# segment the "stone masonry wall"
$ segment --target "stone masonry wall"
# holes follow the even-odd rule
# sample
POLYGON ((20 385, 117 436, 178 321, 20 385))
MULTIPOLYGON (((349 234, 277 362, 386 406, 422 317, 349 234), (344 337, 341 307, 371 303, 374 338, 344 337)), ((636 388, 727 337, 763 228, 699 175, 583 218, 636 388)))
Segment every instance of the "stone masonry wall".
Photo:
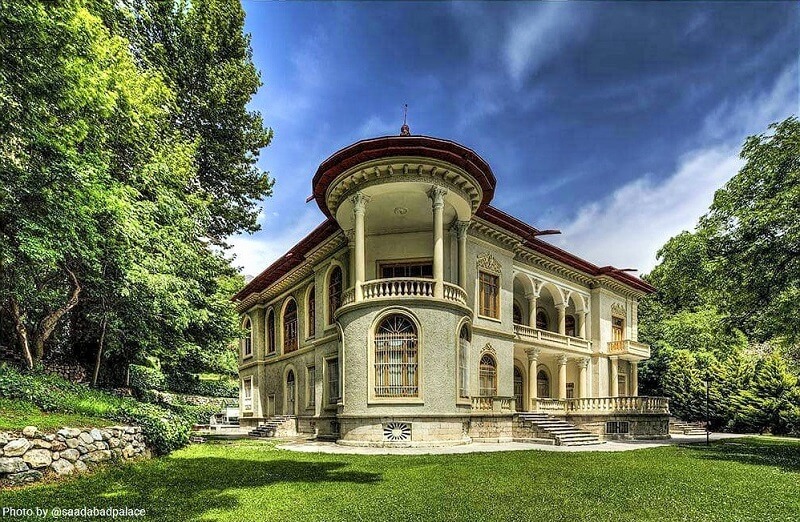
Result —
POLYGON ((138 458, 150 458, 151 452, 147 447, 140 427, 130 426, 116 426, 105 428, 62 428, 54 434, 43 433, 34 426, 27 426, 21 432, 0 432, 0 483, 15 485, 38 481, 46 474, 54 474, 58 477, 87 472, 101 462, 132 460, 138 458))

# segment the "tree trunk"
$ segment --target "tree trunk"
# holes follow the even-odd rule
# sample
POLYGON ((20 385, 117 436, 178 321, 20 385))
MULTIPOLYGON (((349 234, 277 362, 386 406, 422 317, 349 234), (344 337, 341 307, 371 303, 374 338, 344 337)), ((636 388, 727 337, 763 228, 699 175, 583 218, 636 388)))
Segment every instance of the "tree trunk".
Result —
POLYGON ((92 386, 96 388, 98 379, 101 364, 101 360, 104 347, 104 339, 105 337, 107 320, 105 316, 102 321, 101 332, 96 358, 95 365, 92 382, 92 386))
POLYGON ((69 299, 64 305, 48 315, 41 320, 38 327, 34 333, 33 339, 34 349, 34 357, 36 361, 41 361, 44 356, 44 345, 52 333, 61 317, 77 305, 79 296, 82 288, 73 272, 67 268, 64 268, 72 280, 74 287, 71 295, 69 299))
POLYGON ((11 314, 15 324, 15 328, 23 353, 28 369, 33 369, 33 359, 30 351, 27 330, 21 317, 18 304, 14 298, 10 298, 10 304, 11 314))

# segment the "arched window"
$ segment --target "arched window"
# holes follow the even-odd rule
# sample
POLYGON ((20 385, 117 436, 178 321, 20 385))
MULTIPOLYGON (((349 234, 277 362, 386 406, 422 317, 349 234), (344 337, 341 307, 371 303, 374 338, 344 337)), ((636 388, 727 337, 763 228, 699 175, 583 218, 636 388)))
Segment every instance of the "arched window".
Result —
POLYGON ((497 371, 495 358, 488 354, 484 354, 480 360, 479 369, 480 387, 479 391, 481 396, 490 397, 496 396, 497 386, 497 371))
POLYGON ((513 390, 515 401, 516 411, 523 411, 523 377, 522 372, 518 366, 514 365, 513 384, 513 390))
POLYGON ((565 334, 569 336, 576 337, 576 321, 574 315, 567 315, 565 318, 565 334))
POLYGON ((542 330, 548 330, 548 318, 546 313, 542 310, 538 310, 536 314, 536 328, 542 330))
POLYGON ((548 373, 543 370, 539 370, 537 374, 537 394, 538 398, 550 398, 550 385, 548 373))
POLYGON ((298 349, 298 329, 297 306, 295 300, 291 298, 286 306, 284 311, 283 326, 283 352, 288 353, 298 349))
POLYGON ((523 324, 522 311, 520 305, 515 302, 513 305, 513 323, 516 324, 523 324))
POLYGON ((315 314, 316 310, 315 305, 316 301, 315 296, 315 288, 316 287, 312 286, 308 293, 307 304, 308 337, 314 337, 316 324, 315 314))
POLYGON ((252 330, 250 318, 246 317, 243 322, 243 329, 245 330, 245 334, 242 343, 242 352, 245 357, 252 355, 252 330))
POLYGON ((342 290, 343 284, 342 275, 342 271, 340 267, 336 266, 332 270, 329 277, 328 288, 328 323, 333 325, 334 315, 341 304, 342 298, 342 290))
POLYGON ((267 317, 267 352, 271 354, 276 352, 276 348, 275 325, 275 315, 273 310, 270 310, 267 317))
POLYGON ((295 376, 293 370, 289 370, 287 375, 286 388, 286 414, 291 415, 295 415, 296 389, 295 376))
POLYGON ((408 317, 398 314, 392 314, 383 319, 379 324, 375 333, 375 361, 374 365, 375 377, 375 397, 418 397, 418 335, 416 326, 408 317))
POLYGON ((459 351, 458 355, 459 379, 459 383, 458 385, 460 398, 469 398, 468 357, 470 343, 470 332, 468 327, 466 324, 462 326, 459 336, 459 351))

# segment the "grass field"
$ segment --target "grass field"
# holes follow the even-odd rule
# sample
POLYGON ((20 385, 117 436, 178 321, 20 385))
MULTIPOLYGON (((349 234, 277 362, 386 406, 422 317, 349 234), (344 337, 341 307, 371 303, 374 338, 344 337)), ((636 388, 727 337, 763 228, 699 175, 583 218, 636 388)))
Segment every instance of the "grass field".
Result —
POLYGON ((25 401, 0 398, 0 430, 19 430, 30 425, 35 426, 43 430, 54 430, 65 426, 76 427, 99 427, 112 425, 112 421, 93 415, 44 412, 33 404, 25 401))
POLYGON ((0 491, 0 507, 74 508, 83 506, 144 508, 149 520, 283 521, 288 520, 626 520, 797 520, 800 515, 800 441, 748 437, 705 445, 673 446, 619 453, 602 452, 572 453, 533 451, 427 456, 372 456, 301 454, 276 449, 269 443, 247 441, 193 445, 164 458, 107 468, 90 476, 16 490, 0 491))

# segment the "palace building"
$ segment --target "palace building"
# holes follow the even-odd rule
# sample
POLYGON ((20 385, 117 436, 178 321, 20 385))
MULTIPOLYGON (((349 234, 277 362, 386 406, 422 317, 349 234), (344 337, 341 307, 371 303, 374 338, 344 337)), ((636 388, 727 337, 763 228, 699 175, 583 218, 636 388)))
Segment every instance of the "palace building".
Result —
POLYGON ((252 280, 235 297, 246 335, 240 345, 240 422, 262 434, 304 434, 354 445, 440 445, 482 441, 530 440, 560 444, 589 443, 611 438, 655 438, 668 436, 668 403, 666 399, 638 395, 638 364, 650 356, 650 346, 637 342, 637 301, 655 289, 641 279, 610 266, 596 266, 540 239, 544 232, 490 206, 497 181, 490 166, 474 151, 453 141, 411 134, 405 124, 400 135, 361 140, 333 154, 320 165, 312 180, 313 198, 327 219, 287 253, 252 280))

